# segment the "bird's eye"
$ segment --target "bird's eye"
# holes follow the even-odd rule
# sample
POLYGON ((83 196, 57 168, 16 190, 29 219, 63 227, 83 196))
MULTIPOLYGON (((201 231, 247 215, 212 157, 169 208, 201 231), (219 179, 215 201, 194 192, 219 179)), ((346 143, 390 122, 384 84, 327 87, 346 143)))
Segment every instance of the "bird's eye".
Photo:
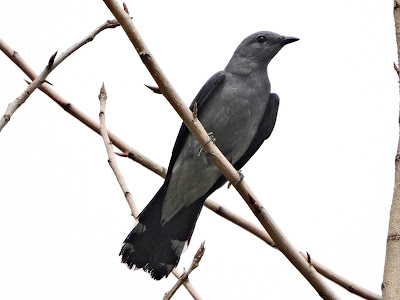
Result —
POLYGON ((266 42, 266 37, 264 36, 259 36, 256 38, 257 42, 261 44, 266 42))

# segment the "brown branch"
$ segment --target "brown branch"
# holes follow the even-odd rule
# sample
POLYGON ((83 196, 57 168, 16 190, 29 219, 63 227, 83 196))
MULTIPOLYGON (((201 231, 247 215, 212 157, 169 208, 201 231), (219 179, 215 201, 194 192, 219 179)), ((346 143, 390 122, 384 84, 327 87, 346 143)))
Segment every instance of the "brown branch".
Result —
MULTIPOLYGON (((118 182, 122 190, 130 208, 132 216, 136 219, 139 214, 139 212, 134 202, 131 194, 129 190, 122 174, 120 171, 115 159, 112 143, 108 135, 108 134, 105 122, 105 110, 107 95, 105 87, 103 83, 98 97, 100 101, 100 111, 99 115, 100 127, 100 135, 102 136, 106 149, 108 157, 108 162, 115 175, 118 182)), ((193 297, 195 299, 200 299, 200 297, 191 285, 185 281, 182 281, 180 285, 184 284, 187 289, 193 297)), ((178 283, 185 274, 181 275, 174 267, 173 273, 178 279, 178 283)))
POLYGON ((381 296, 370 291, 354 283, 334 272, 321 264, 313 258, 311 258, 308 253, 306 254, 301 253, 305 258, 310 260, 310 262, 319 273, 328 279, 343 287, 349 292, 357 295, 365 299, 372 300, 377 300, 381 299, 381 296))
MULTIPOLYGON (((11 117, 21 105, 23 105, 30 95, 41 85, 46 82, 46 77, 60 64, 69 56, 81 47, 87 43, 93 40, 98 33, 108 28, 114 28, 120 25, 118 23, 115 19, 114 21, 108 21, 103 24, 77 44, 75 44, 63 53, 56 59, 57 51, 50 57, 48 64, 38 77, 37 75, 31 84, 26 88, 24 92, 11 103, 7 107, 6 111, 0 120, 0 132, 9 121, 10 121, 11 117)), ((0 43, 4 43, 1 39, 0 43)))
MULTIPOLYGON (((50 86, 46 84, 42 84, 38 88, 67 112, 97 133, 100 134, 100 125, 60 95, 50 86)), ((158 175, 162 176, 166 173, 166 169, 158 165, 154 162, 134 149, 117 136, 111 132, 107 130, 111 142, 131 159, 144 166, 145 166, 158 175)), ((35 80, 38 76, 16 51, 12 50, 4 41, 0 39, 0 50, 8 56, 31 80, 35 80)), ((201 299, 201 298, 190 282, 186 281, 184 286, 194 299, 201 299)), ((181 274, 174 268, 172 272, 176 278, 180 278, 181 274)))
POLYGON ((273 239, 276 245, 281 251, 309 282, 323 299, 339 299, 336 295, 322 279, 315 270, 301 255, 293 246, 285 236, 268 213, 256 196, 244 180, 240 181, 240 175, 221 152, 214 143, 208 143, 209 137, 206 131, 197 118, 194 118, 192 113, 186 106, 160 68, 134 26, 130 17, 126 14, 121 6, 114 0, 103 0, 115 17, 120 23, 147 68, 153 77, 163 94, 174 108, 188 128, 206 152, 210 154, 210 158, 239 193, 248 205, 254 214, 273 239))
MULTIPOLYGON (((232 212, 228 209, 209 199, 206 199, 205 206, 216 213, 220 216, 227 219, 258 237, 271 246, 274 245, 272 240, 265 230, 248 221, 232 212)), ((67 112, 98 134, 100 134, 100 128, 99 124, 82 112, 78 108, 58 94, 49 85, 43 85, 38 88, 48 96, 67 112)), ((112 143, 123 152, 123 156, 128 157, 138 163, 162 177, 165 177, 167 170, 139 152, 127 144, 114 134, 108 131, 108 134, 112 143)), ((29 77, 33 80, 38 76, 15 50, 12 49, 0 39, 0 49, 29 77)), ((340 276, 321 265, 315 265, 316 261, 313 259, 312 263, 318 272, 322 275, 345 288, 349 290, 347 286, 358 286, 347 279, 345 285, 339 278, 340 276)), ((380 296, 367 290, 368 297, 354 289, 352 292, 366 299, 380 300, 380 296)), ((173 273, 179 279, 178 271, 174 268, 173 273)), ((195 299, 201 299, 198 295, 195 299)), ((189 280, 185 283, 190 285, 189 280)), ((190 288, 188 291, 192 294, 190 288)), ((363 287, 361 289, 366 291, 363 287)))
POLYGON ((145 86, 155 93, 158 94, 162 94, 162 93, 158 87, 145 84, 145 86))
MULTIPOLYGON (((99 124, 60 95, 50 86, 46 84, 43 84, 38 88, 59 105, 68 113, 97 133, 100 134, 100 128, 99 124)), ((108 134, 112 143, 130 158, 142 165, 145 166, 155 173, 161 176, 166 173, 166 169, 158 165, 142 154, 134 149, 113 133, 108 130, 108 134)), ((33 70, 18 53, 10 48, 4 41, 0 39, 0 50, 5 54, 32 80, 36 79, 38 76, 33 70)))
POLYGON ((122 174, 120 171, 115 159, 112 143, 108 135, 105 122, 105 110, 107 95, 105 88, 104 83, 103 83, 98 97, 100 101, 100 111, 99 116, 100 126, 100 130, 107 152, 108 158, 108 162, 115 175, 127 201, 132 213, 132 215, 135 219, 140 214, 133 200, 131 193, 130 193, 126 183, 122 174))
MULTIPOLYGON (((386 300, 399 299, 400 295, 400 272, 399 274, 400 266, 400 219, 400 138, 399 138, 396 156, 395 159, 395 177, 393 197, 392 201, 386 247, 386 253, 383 280, 381 287, 382 289, 382 299, 386 300)), ((394 2, 394 15, 396 39, 398 55, 398 62, 400 62, 400 3, 396 0, 394 2)), ((394 67, 400 79, 400 73, 395 63, 394 67)), ((399 117, 399 123, 400 121, 400 115, 399 117)))
POLYGON ((205 245, 204 247, 205 242, 203 242, 195 255, 191 264, 188 270, 183 273, 182 275, 175 284, 170 291, 169 291, 164 295, 163 300, 167 300, 172 298, 172 297, 182 284, 183 284, 189 280, 189 276, 193 270, 197 268, 199 265, 199 263, 203 256, 205 251, 205 245))

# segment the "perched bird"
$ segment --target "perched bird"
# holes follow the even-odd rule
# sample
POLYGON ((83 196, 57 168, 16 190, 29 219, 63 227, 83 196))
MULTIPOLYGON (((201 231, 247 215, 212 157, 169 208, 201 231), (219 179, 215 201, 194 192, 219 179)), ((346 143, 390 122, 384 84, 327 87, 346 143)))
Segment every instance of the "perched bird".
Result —
MULTIPOLYGON (((267 71, 268 64, 284 45, 297 41, 297 38, 282 36, 272 32, 260 31, 245 38, 236 50, 225 69, 212 76, 201 89, 190 106, 192 110, 197 106, 197 117, 208 132, 212 132, 216 144, 222 152, 237 170, 241 169, 270 135, 275 125, 279 103, 278 95, 270 93, 270 84, 267 71)), ((123 262, 130 268, 143 269, 151 274, 154 279, 159 280, 170 273, 178 263, 182 252, 189 242, 205 199, 225 183, 226 179, 202 149, 202 147, 188 130, 185 124, 182 124, 174 146, 166 177, 163 185, 138 217, 136 225, 124 241, 120 254, 123 262)))

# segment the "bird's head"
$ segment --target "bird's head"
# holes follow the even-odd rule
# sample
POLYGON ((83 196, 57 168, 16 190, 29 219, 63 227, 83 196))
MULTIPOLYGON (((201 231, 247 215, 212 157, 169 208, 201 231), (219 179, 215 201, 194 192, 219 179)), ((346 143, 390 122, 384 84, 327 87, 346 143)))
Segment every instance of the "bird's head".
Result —
POLYGON ((300 40, 294 37, 284 36, 268 31, 261 31, 253 34, 244 39, 235 51, 230 63, 228 65, 232 64, 232 68, 235 65, 245 63, 251 63, 256 64, 261 67, 266 66, 271 60, 280 50, 284 46, 288 44, 300 40))

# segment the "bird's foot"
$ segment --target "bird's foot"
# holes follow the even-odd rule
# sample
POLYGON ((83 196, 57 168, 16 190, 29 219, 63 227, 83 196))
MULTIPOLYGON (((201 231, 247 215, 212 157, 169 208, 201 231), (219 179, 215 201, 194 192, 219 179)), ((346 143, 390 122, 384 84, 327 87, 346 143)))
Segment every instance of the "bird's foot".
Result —
MULTIPOLYGON (((204 146, 211 142, 215 143, 216 139, 213 135, 213 132, 209 132, 208 135, 210 138, 205 144, 204 146)), ((203 153, 201 152, 206 152, 202 147, 199 151, 198 156, 199 156, 203 153)))
MULTIPOLYGON (((242 180, 243 182, 244 176, 242 172, 242 170, 240 170, 238 171, 239 177, 239 178, 234 185, 235 186, 241 182, 242 180)), ((229 182, 227 188, 229 189, 232 184, 229 182)))

